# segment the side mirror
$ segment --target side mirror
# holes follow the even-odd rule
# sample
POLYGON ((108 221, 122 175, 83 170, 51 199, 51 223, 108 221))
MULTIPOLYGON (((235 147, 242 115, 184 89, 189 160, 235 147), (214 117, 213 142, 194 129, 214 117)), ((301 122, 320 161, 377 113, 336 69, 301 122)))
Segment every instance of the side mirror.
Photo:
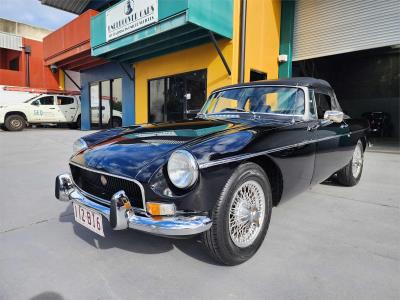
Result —
POLYGON ((344 113, 339 111, 327 110, 329 111, 325 111, 324 115, 324 119, 327 120, 329 120, 336 123, 340 123, 342 122, 344 117, 344 113))
POLYGON ((30 103, 35 106, 39 106, 39 102, 37 101, 33 101, 35 102, 30 103))

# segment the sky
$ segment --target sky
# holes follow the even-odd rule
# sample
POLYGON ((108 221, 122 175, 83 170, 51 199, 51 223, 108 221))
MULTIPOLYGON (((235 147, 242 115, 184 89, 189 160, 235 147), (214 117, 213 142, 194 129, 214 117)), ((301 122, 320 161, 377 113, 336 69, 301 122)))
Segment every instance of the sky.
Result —
POLYGON ((44 28, 48 29, 53 30, 57 29, 70 21, 77 16, 76 15, 60 10, 47 6, 41 4, 40 0, 0 0, 0 18, 3 18, 44 28))

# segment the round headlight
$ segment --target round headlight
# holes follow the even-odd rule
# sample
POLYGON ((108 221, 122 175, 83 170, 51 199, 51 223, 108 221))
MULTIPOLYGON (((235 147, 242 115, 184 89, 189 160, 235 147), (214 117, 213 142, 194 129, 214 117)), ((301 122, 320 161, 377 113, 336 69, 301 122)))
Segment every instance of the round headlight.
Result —
POLYGON ((77 140, 73 143, 73 154, 75 154, 81 151, 82 150, 86 149, 88 147, 86 142, 81 138, 77 140))
POLYGON ((169 178, 173 184, 177 187, 182 189, 187 188, 193 185, 196 181, 198 177, 198 166, 196 161, 192 154, 185 150, 178 150, 173 152, 169 159, 167 167, 168 173, 169 178))

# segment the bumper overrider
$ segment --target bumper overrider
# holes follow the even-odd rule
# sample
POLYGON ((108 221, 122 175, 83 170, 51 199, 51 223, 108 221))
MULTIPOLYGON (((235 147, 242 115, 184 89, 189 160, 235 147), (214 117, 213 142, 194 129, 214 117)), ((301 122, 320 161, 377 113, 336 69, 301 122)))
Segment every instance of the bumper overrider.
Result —
POLYGON ((172 216, 151 216, 143 210, 131 207, 129 200, 124 191, 120 191, 114 194, 110 203, 110 207, 95 202, 86 197, 74 183, 70 174, 63 174, 56 177, 55 190, 55 197, 61 201, 72 201, 89 210, 95 211, 107 219, 114 230, 122 230, 130 228, 157 235, 168 236, 181 236, 197 234, 208 230, 212 224, 210 218, 204 215, 183 215, 178 212, 172 216))

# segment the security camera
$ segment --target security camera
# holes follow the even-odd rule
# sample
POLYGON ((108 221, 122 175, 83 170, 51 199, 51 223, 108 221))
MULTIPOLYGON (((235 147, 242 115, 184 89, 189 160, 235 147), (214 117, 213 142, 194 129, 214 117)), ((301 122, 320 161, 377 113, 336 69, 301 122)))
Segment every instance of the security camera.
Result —
POLYGON ((55 74, 56 72, 57 74, 58 67, 56 65, 52 64, 51 66, 50 64, 50 68, 51 72, 55 74))

